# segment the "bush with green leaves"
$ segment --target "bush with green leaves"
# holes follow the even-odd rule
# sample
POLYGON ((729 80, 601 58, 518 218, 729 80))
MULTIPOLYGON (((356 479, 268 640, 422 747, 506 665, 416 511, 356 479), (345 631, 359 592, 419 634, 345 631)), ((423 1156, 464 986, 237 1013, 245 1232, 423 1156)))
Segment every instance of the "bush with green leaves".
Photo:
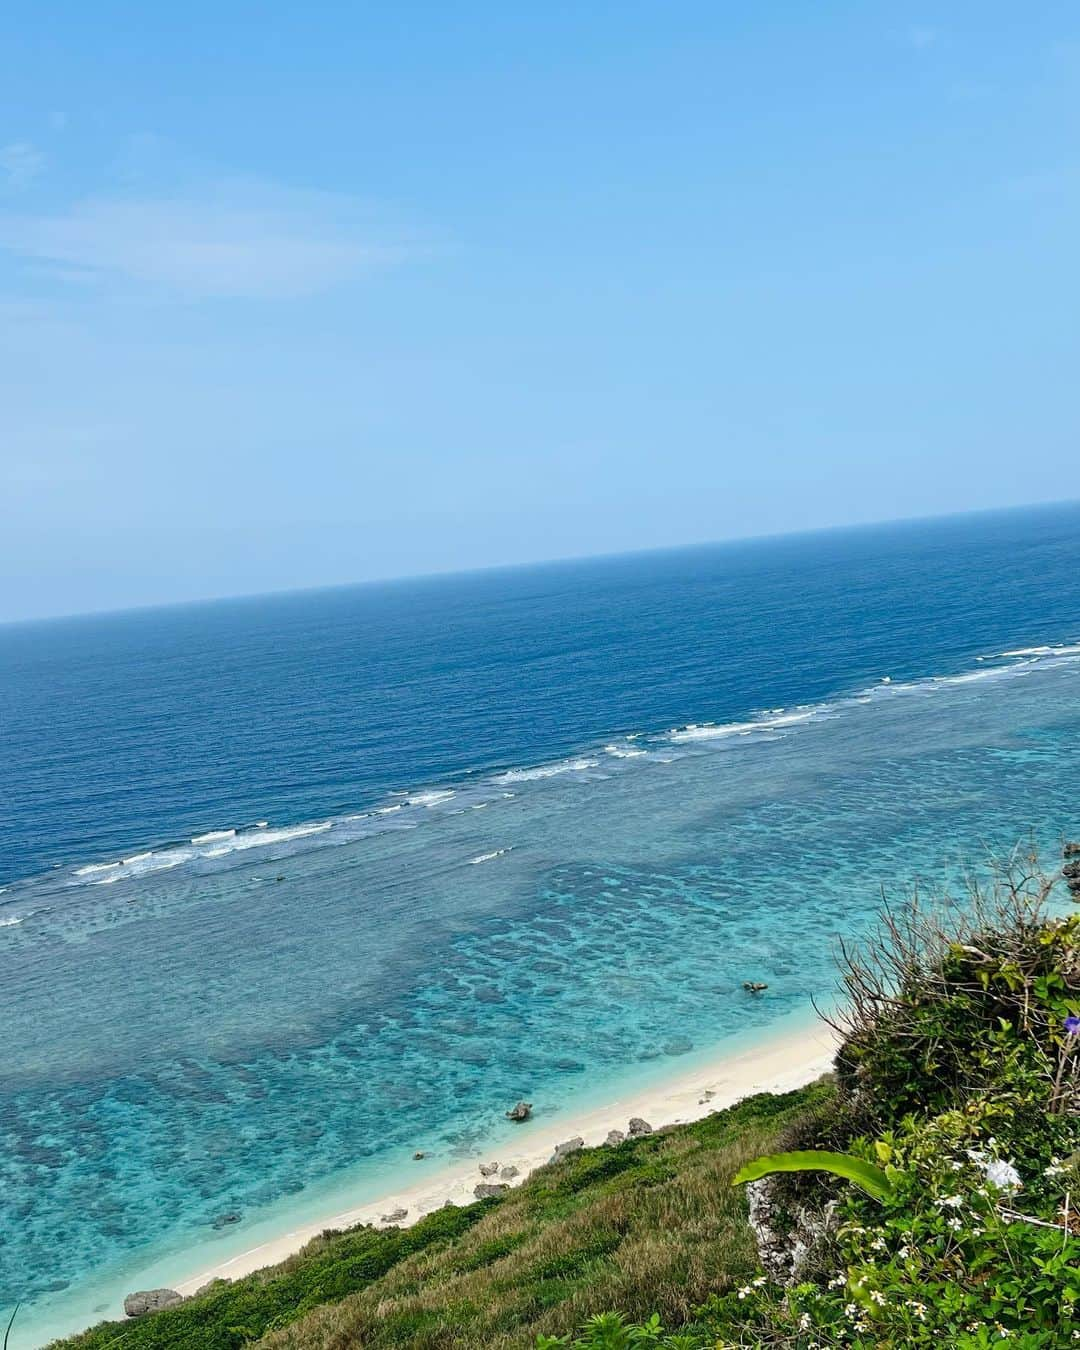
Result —
POLYGON ((853 1190, 842 1203, 835 1241, 839 1259, 833 1276, 822 1284, 807 1282, 785 1291, 765 1283, 748 1285, 711 1308, 711 1322, 723 1340, 737 1324, 757 1324, 756 1340, 741 1343, 766 1345, 947 1346, 971 1350, 1010 1339, 1029 1348, 1062 1346, 1080 1340, 1080 1229, 1066 1213, 1080 1178, 1070 1158, 1054 1151, 1076 1148, 1076 1122, 1051 1115, 1037 1138, 1021 1137, 1008 1129, 1009 1119, 998 1103, 972 1104, 921 1123, 910 1119, 878 1142, 879 1158, 887 1163, 894 1189, 878 1203, 853 1190))
POLYGON ((1010 1092, 1014 1109, 1036 1117, 1048 1110, 1060 1113, 1080 1107, 1075 1036, 1065 1026, 1080 1010, 1080 914, 1053 914, 1053 880, 1031 865, 1004 867, 988 890, 974 884, 965 903, 924 905, 917 899, 898 913, 886 911, 878 934, 852 948, 842 944, 842 1010, 834 1023, 844 1039, 835 1063, 842 1091, 868 1128, 886 1127, 910 1113, 925 1117, 987 1093, 1010 1092))
POLYGON ((560 1347, 572 1346, 585 1350, 637 1350, 641 1347, 657 1347, 661 1350, 696 1350, 701 1344, 700 1337, 693 1333, 666 1334, 657 1315, 652 1316, 646 1323, 630 1324, 618 1313, 597 1314, 585 1322, 579 1335, 555 1337, 541 1335, 536 1342, 537 1350, 556 1350, 560 1347))
POLYGON ((756 1344, 886 1346, 950 1345, 967 1350, 1010 1339, 1031 1348, 1080 1342, 1080 1227, 1076 1213, 1080 1183, 1073 1161, 1080 1147, 1080 916, 1052 912, 1052 883, 1034 869, 1006 872, 988 895, 976 891, 958 919, 914 906, 901 917, 887 916, 882 934, 865 949, 847 953, 843 978, 849 997, 842 1024, 846 1034, 838 1059, 841 1109, 850 1120, 873 1121, 875 1138, 852 1139, 851 1146, 884 1169, 891 1189, 873 1199, 851 1188, 838 1194, 838 1227, 828 1240, 833 1274, 785 1292, 765 1284, 747 1286, 710 1314, 719 1333, 756 1324, 756 1344))

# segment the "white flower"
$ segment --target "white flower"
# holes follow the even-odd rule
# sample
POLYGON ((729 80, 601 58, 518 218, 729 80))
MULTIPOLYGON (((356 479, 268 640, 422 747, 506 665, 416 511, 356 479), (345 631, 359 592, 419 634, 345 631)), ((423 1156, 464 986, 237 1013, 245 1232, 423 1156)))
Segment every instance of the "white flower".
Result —
POLYGON ((799 1321, 799 1329, 803 1331, 809 1330, 812 1324, 812 1320, 808 1311, 801 1314, 799 1321))
POLYGON ((910 1247, 906 1244, 899 1247, 897 1254, 903 1261, 910 1257, 911 1253, 910 1247))
POLYGON ((963 1197, 959 1195, 950 1195, 952 1196, 939 1197, 936 1202, 939 1206, 957 1209, 961 1208, 963 1204, 963 1197))
POLYGON ((988 1181, 1000 1189, 1008 1191, 1019 1189, 1022 1184, 1020 1174, 1012 1163, 1002 1159, 996 1159, 984 1165, 984 1173, 988 1181))
POLYGON ((828 1281, 828 1288, 833 1289, 837 1289, 845 1286, 847 1282, 847 1276, 839 1275, 828 1281))
POLYGON ((872 1290, 869 1295, 870 1299, 879 1306, 885 1306, 887 1301, 884 1295, 879 1290, 872 1290))
POLYGON ((958 1231, 962 1229, 963 1225, 962 1221, 957 1216, 952 1216, 947 1221, 947 1226, 954 1231, 958 1231))
POLYGON ((749 1296, 752 1291, 750 1286, 744 1286, 737 1290, 737 1298, 741 1300, 749 1296))
POLYGON ((751 1283, 753 1288, 760 1288, 766 1284, 766 1277, 763 1275, 753 1279, 751 1283))
POLYGON ((906 1300, 905 1306, 911 1309, 920 1320, 925 1322, 927 1309, 925 1304, 914 1300, 906 1300))
MULTIPOLYGON (((1058 1158, 1054 1156, 1050 1165, 1045 1168, 1043 1175, 1049 1178, 1065 1174, 1066 1168, 1062 1166, 1058 1158)), ((1073 1338, 1080 1339, 1080 1336, 1073 1338)))
POLYGON ((858 1305, 854 1303, 848 1303, 844 1309, 844 1315, 850 1319, 857 1317, 859 1314, 860 1310, 858 1305))

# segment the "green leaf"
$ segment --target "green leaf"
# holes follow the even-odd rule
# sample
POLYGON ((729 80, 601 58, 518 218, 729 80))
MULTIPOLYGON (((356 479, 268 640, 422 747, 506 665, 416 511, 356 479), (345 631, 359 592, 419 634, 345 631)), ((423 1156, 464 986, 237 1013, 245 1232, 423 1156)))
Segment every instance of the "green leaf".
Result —
POLYGON ((732 1185, 740 1185, 773 1173, 824 1170, 851 1181, 873 1199, 881 1201, 893 1194, 893 1186, 886 1173, 871 1163, 848 1154, 816 1150, 807 1150, 762 1156, 745 1165, 733 1178, 732 1185))

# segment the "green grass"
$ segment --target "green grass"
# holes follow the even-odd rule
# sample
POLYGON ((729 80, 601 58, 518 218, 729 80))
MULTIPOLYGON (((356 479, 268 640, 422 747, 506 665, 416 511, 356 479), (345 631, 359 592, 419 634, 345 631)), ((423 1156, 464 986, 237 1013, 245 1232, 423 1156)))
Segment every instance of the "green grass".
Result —
POLYGON ((685 1320, 709 1296, 739 1285, 757 1269, 756 1251, 745 1221, 745 1198, 729 1184, 739 1166, 774 1145, 781 1129, 831 1095, 831 1086, 820 1084, 781 1096, 761 1094, 703 1120, 608 1148, 585 1149, 541 1170, 502 1200, 438 1211, 406 1230, 361 1228, 321 1237, 288 1261, 139 1320, 107 1323, 59 1344, 74 1350, 167 1350, 233 1350, 256 1343, 263 1350, 344 1350, 348 1347, 526 1347, 540 1333, 559 1335, 571 1331, 591 1315, 616 1306, 641 1319, 656 1311, 673 1324, 685 1320))
POLYGON ((167 1346, 191 1350, 233 1350, 252 1343, 269 1330, 292 1321, 320 1304, 337 1301, 370 1285, 406 1259, 424 1251, 444 1250, 479 1222, 493 1202, 479 1202, 471 1206, 437 1211, 408 1229, 378 1230, 363 1226, 340 1233, 328 1231, 286 1262, 232 1282, 216 1282, 207 1292, 180 1305, 134 1320, 102 1323, 87 1332, 54 1344, 80 1350, 100 1350, 113 1345, 129 1350, 164 1350, 167 1346))
POLYGON ((335 1304, 323 1306, 259 1341, 260 1350, 342 1350, 348 1347, 525 1347, 534 1345, 537 1334, 560 1335, 575 1329, 586 1317, 615 1306, 640 1319, 655 1311, 674 1324, 686 1319, 711 1294, 732 1289, 757 1272, 757 1254, 745 1220, 744 1197, 730 1186, 731 1176, 747 1161, 774 1142, 782 1128, 831 1094, 830 1086, 822 1084, 783 1096, 761 1094, 695 1124, 674 1128, 612 1148, 586 1149, 540 1171, 483 1215, 476 1225, 445 1249, 420 1252, 406 1259, 368 1287, 335 1304))

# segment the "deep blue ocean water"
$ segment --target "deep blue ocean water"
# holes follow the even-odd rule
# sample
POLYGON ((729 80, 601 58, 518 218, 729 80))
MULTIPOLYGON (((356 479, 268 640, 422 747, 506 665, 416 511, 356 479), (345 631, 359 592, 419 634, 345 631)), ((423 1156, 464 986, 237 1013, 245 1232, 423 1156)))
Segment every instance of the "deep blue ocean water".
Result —
POLYGON ((798 1013, 831 991, 834 938, 866 929, 886 887, 939 886, 1033 834, 1052 864, 1062 836, 1080 833, 1080 507, 1073 506, 0 628, 0 1021, 6 1037, 0 1087, 0 1307, 27 1298, 14 1350, 91 1319, 153 1262, 158 1270, 204 1239, 241 1251, 274 1216, 325 1213, 326 1196, 382 1192, 420 1147, 437 1167, 498 1142, 505 1106, 522 1095, 554 1113, 798 1013), (761 1000, 741 991, 747 977, 769 982, 761 1000), (213 1228, 222 1213, 241 1213, 241 1224, 213 1228))

